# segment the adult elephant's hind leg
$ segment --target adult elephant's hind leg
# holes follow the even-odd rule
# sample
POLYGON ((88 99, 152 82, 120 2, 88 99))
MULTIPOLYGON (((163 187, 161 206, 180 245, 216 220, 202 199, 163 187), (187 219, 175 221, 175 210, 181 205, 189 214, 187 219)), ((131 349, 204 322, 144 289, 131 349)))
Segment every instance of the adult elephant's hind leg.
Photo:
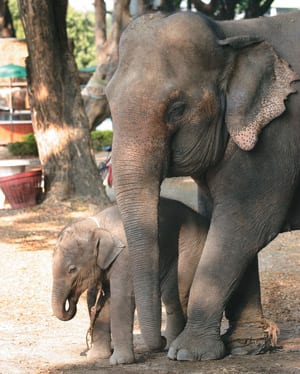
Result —
POLYGON ((229 322, 229 328, 222 338, 226 346, 228 353, 235 354, 256 354, 268 350, 272 344, 267 333, 268 324, 263 315, 261 300, 260 284, 258 266, 258 259, 256 255, 254 259, 245 272, 238 287, 233 293, 225 309, 225 315, 229 322))
MULTIPOLYGON (((226 306, 232 295, 242 280, 245 272, 255 258, 258 250, 264 246, 275 230, 274 223, 268 224, 267 217, 261 217, 257 225, 242 214, 248 214, 241 211, 239 215, 231 214, 226 216, 221 214, 223 210, 230 212, 228 207, 219 205, 215 210, 210 228, 203 252, 193 282, 189 298, 187 324, 183 331, 171 345, 168 354, 168 358, 180 360, 198 360, 219 359, 225 356, 226 349, 220 335, 221 318, 226 306), (260 230, 259 235, 256 230, 260 230)), ((261 315, 261 311, 257 314, 261 315)))

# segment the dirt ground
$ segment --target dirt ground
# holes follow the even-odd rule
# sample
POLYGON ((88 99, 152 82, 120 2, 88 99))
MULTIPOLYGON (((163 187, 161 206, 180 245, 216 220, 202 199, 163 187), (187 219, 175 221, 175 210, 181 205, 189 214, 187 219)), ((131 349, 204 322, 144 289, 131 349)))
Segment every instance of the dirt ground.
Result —
POLYGON ((97 207, 76 201, 52 207, 41 205, 19 210, 5 209, 0 211, 0 374, 31 373, 75 373, 155 373, 159 374, 182 373, 300 373, 300 231, 282 234, 263 250, 259 258, 264 312, 266 317, 276 322, 281 329, 279 344, 282 348, 273 353, 256 356, 229 356, 222 360, 211 362, 176 362, 168 360, 165 353, 150 354, 146 351, 136 323, 135 336, 136 364, 111 367, 107 359, 90 364, 82 353, 86 350, 85 338, 88 327, 88 316, 84 297, 80 298, 77 315, 70 322, 62 322, 52 315, 50 300, 51 292, 51 258, 57 235, 64 225, 97 212, 97 207))

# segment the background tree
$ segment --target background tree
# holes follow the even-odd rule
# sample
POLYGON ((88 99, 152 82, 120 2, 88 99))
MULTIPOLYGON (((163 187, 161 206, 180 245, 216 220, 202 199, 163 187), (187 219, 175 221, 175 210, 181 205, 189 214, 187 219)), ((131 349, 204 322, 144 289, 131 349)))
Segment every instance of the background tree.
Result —
POLYGON ((15 37, 15 32, 13 24, 12 18, 9 7, 8 6, 8 0, 0 0, 0 37, 15 37))
POLYGON ((225 20, 234 19, 237 13, 244 13, 244 18, 252 18, 264 15, 269 9, 271 5, 274 0, 212 0, 207 3, 200 0, 191 0, 191 2, 194 6, 196 10, 201 12, 215 19, 221 20, 225 20))
POLYGON ((107 13, 106 8, 106 4, 104 0, 95 0, 94 4, 95 8, 95 41, 97 54, 102 52, 101 51, 101 50, 104 45, 106 41, 107 36, 106 23, 106 15, 107 13))
MULTIPOLYGON (((95 34, 94 30, 95 24, 95 13, 91 11, 83 13, 68 6, 67 13, 67 30, 68 38, 73 40, 74 44, 74 48, 73 52, 78 69, 88 66, 96 65, 97 61, 96 59, 95 38, 95 34)), ((21 39, 25 38, 24 30, 22 24, 19 13, 18 4, 17 0, 10 0, 8 5, 12 16, 13 24, 15 31, 15 37, 21 39)))
POLYGON ((96 25, 96 34, 98 37, 96 41, 97 49, 97 69, 82 92, 86 113, 89 121, 89 125, 91 129, 100 124, 102 121, 110 116, 110 110, 104 92, 107 83, 112 76, 117 66, 118 60, 118 45, 121 34, 123 30, 131 20, 129 9, 130 0, 115 0, 112 14, 111 23, 108 33, 105 32, 106 28, 103 24, 106 20, 105 14, 106 8, 103 0, 95 1, 95 13, 97 14, 96 18, 98 21, 96 25))
POLYGON ((67 25, 66 23, 68 38, 73 40, 74 44, 74 48, 73 52, 78 69, 88 66, 97 65, 95 42, 95 34, 94 30, 95 20, 95 14, 91 12, 82 13, 75 10, 71 7, 68 7, 67 16, 67 25))
POLYGON ((29 55, 26 62, 28 77, 28 87, 34 132, 38 146, 40 159, 44 168, 46 185, 48 196, 58 200, 68 199, 74 197, 90 198, 102 207, 110 204, 103 188, 97 168, 90 150, 90 138, 86 118, 80 93, 78 71, 67 39, 66 25, 67 0, 19 0, 19 10, 27 41, 29 55))

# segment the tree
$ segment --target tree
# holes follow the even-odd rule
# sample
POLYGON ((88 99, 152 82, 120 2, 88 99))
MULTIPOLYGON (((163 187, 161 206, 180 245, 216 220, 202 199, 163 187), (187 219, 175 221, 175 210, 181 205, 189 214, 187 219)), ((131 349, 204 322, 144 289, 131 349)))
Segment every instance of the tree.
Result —
POLYGON ((0 37, 15 37, 15 32, 12 20, 12 18, 8 5, 8 0, 0 0, 0 37))
POLYGON ((269 9, 271 5, 274 0, 212 0, 207 3, 200 0, 191 0, 191 2, 194 6, 196 10, 201 12, 213 18, 220 20, 225 20, 234 19, 237 11, 245 13, 245 18, 251 18, 261 16, 265 14, 269 9))
POLYGON ((107 38, 106 25, 106 4, 104 0, 95 0, 94 7, 95 5, 95 40, 97 55, 101 54, 101 50, 105 44, 107 38))
POLYGON ((270 9, 270 7, 274 0, 266 0, 262 1, 256 0, 251 0, 253 1, 249 1, 247 5, 244 9, 245 13, 245 18, 252 18, 262 16, 270 9))
POLYGON ((95 35, 94 30, 95 19, 95 15, 91 12, 81 13, 73 9, 69 5, 67 13, 67 29, 68 37, 73 40, 74 44, 74 51, 73 51, 78 68, 80 69, 87 66, 96 65, 97 61, 96 60, 95 35))
POLYGON ((85 108, 89 121, 89 125, 91 129, 95 127, 110 115, 110 112, 107 100, 104 93, 105 86, 112 76, 117 66, 118 60, 118 45, 121 34, 123 30, 130 21, 130 15, 129 8, 130 0, 115 0, 113 13, 112 14, 112 20, 108 35, 106 35, 106 27, 104 27, 106 9, 104 0, 95 0, 95 11, 97 23, 95 32, 97 37, 96 41, 97 49, 97 69, 82 92, 85 108))
MULTIPOLYGON (((67 29, 68 37, 74 41, 74 49, 73 51, 78 68, 80 68, 92 65, 96 65, 96 51, 94 42, 95 40, 94 28, 95 22, 95 16, 93 12, 82 13, 73 9, 72 7, 68 6, 67 15, 67 29)), ((19 39, 24 39, 25 37, 23 27, 20 18, 17 0, 9 0, 9 8, 12 18, 15 31, 15 36, 19 39)))
POLYGON ((85 198, 90 198, 102 207, 110 204, 103 188, 97 168, 90 150, 90 139, 87 122, 80 93, 78 72, 66 33, 66 22, 67 0, 19 0, 18 4, 27 42, 29 55, 26 61, 28 77, 28 86, 34 131, 36 138, 41 162, 44 168, 46 187, 49 197, 55 200, 61 200, 79 196, 85 198))

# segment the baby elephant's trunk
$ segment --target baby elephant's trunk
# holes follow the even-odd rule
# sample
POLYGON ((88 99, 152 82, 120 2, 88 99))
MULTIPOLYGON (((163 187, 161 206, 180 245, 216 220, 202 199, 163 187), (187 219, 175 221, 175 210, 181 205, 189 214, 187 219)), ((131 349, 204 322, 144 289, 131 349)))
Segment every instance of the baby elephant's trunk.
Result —
POLYGON ((77 309, 76 301, 71 297, 70 297, 63 292, 57 287, 53 287, 52 296, 52 308, 54 315, 58 318, 63 321, 67 321, 72 319, 75 316, 77 309))

